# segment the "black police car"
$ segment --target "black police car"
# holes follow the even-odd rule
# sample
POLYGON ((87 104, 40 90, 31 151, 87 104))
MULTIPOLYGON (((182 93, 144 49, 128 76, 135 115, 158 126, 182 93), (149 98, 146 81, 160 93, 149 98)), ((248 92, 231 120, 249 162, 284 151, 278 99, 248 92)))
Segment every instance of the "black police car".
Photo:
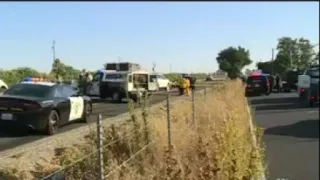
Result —
POLYGON ((269 80, 267 75, 260 73, 255 73, 253 74, 247 78, 245 92, 246 96, 258 94, 256 95, 266 94, 264 95, 269 95, 271 91, 270 84, 269 80))
POLYGON ((35 130, 42 132, 48 135, 52 135, 56 133, 59 126, 64 125, 73 121, 78 120, 86 123, 88 118, 92 111, 92 103, 89 97, 80 95, 76 89, 71 86, 66 84, 46 82, 21 82, 21 83, 14 85, 5 91, 1 97, 0 95, 0 127, 12 126, 14 128, 21 128, 35 130))

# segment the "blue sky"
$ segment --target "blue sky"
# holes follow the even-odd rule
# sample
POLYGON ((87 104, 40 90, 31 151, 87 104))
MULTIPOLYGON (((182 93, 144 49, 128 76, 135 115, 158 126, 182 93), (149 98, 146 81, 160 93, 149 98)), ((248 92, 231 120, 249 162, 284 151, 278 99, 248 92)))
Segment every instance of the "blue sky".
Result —
MULTIPOLYGON (((319 2, 279 2, 275 3, 267 2, 197 2, 182 3, 156 2, 117 2, 50 2, 46 3, 34 2, 1 2, 0 7, 0 68, 7 69, 23 66, 28 66, 44 72, 50 71, 52 62, 52 52, 51 45, 52 41, 56 40, 56 57, 77 68, 84 68, 94 70, 101 68, 106 61, 118 61, 118 56, 124 61, 130 61, 138 63, 147 68, 151 69, 152 63, 156 61, 157 71, 168 72, 171 65, 171 71, 205 72, 216 71, 218 67, 215 59, 219 51, 229 46, 236 46, 240 45, 250 50, 251 57, 255 62, 268 60, 271 58, 271 49, 276 46, 278 38, 282 36, 303 37, 310 39, 314 43, 318 43, 319 37, 319 2)), ((255 68, 255 63, 250 66, 255 68)))

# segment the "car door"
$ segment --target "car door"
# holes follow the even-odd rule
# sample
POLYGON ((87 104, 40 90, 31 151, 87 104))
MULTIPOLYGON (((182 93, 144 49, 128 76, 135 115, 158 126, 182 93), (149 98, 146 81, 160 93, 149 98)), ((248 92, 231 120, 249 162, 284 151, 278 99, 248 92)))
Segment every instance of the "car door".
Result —
POLYGON ((59 111, 60 119, 60 125, 63 125, 67 123, 69 119, 70 110, 71 108, 71 104, 70 100, 69 100, 67 95, 63 92, 63 87, 60 85, 58 85, 53 91, 53 96, 57 101, 56 107, 59 111))
POLYGON ((77 91, 76 91, 70 86, 64 85, 66 86, 62 86, 63 90, 63 94, 69 99, 70 103, 70 111, 68 119, 69 122, 72 121, 76 120, 81 118, 83 113, 84 107, 84 100, 80 95, 79 97, 77 91))
POLYGON ((157 89, 157 85, 158 87, 157 83, 157 79, 156 75, 151 75, 150 74, 149 79, 148 83, 149 81, 148 87, 149 89, 147 90, 152 91, 156 91, 157 89))
POLYGON ((99 96, 100 94, 100 87, 99 89, 101 79, 101 75, 100 73, 96 73, 94 76, 90 86, 88 89, 88 94, 94 96, 99 96))

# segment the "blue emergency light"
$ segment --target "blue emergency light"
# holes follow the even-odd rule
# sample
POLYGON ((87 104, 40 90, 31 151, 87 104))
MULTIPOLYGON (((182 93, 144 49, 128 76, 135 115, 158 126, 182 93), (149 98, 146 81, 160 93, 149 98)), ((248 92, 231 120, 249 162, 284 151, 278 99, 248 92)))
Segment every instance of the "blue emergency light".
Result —
POLYGON ((25 82, 56 82, 53 80, 49 80, 41 78, 34 77, 28 76, 22 81, 25 82))
POLYGON ((32 82, 33 80, 33 78, 29 76, 25 78, 24 81, 25 82, 32 82))

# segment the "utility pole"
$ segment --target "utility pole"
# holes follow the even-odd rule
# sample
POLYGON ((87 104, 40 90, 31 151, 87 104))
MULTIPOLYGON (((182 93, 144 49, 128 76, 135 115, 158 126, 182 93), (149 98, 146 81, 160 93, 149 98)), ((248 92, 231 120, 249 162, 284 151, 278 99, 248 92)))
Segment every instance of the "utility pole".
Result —
POLYGON ((153 62, 152 71, 155 72, 156 64, 157 63, 153 62))
POLYGON ((292 49, 290 49, 289 54, 290 68, 289 68, 291 71, 292 67, 292 49))
POLYGON ((274 73, 274 48, 272 48, 272 59, 271 60, 272 62, 271 67, 272 65, 271 69, 272 67, 271 72, 272 76, 274 73))
POLYGON ((55 40, 53 40, 52 45, 53 57, 53 61, 56 59, 55 54, 55 44, 56 44, 55 40))

